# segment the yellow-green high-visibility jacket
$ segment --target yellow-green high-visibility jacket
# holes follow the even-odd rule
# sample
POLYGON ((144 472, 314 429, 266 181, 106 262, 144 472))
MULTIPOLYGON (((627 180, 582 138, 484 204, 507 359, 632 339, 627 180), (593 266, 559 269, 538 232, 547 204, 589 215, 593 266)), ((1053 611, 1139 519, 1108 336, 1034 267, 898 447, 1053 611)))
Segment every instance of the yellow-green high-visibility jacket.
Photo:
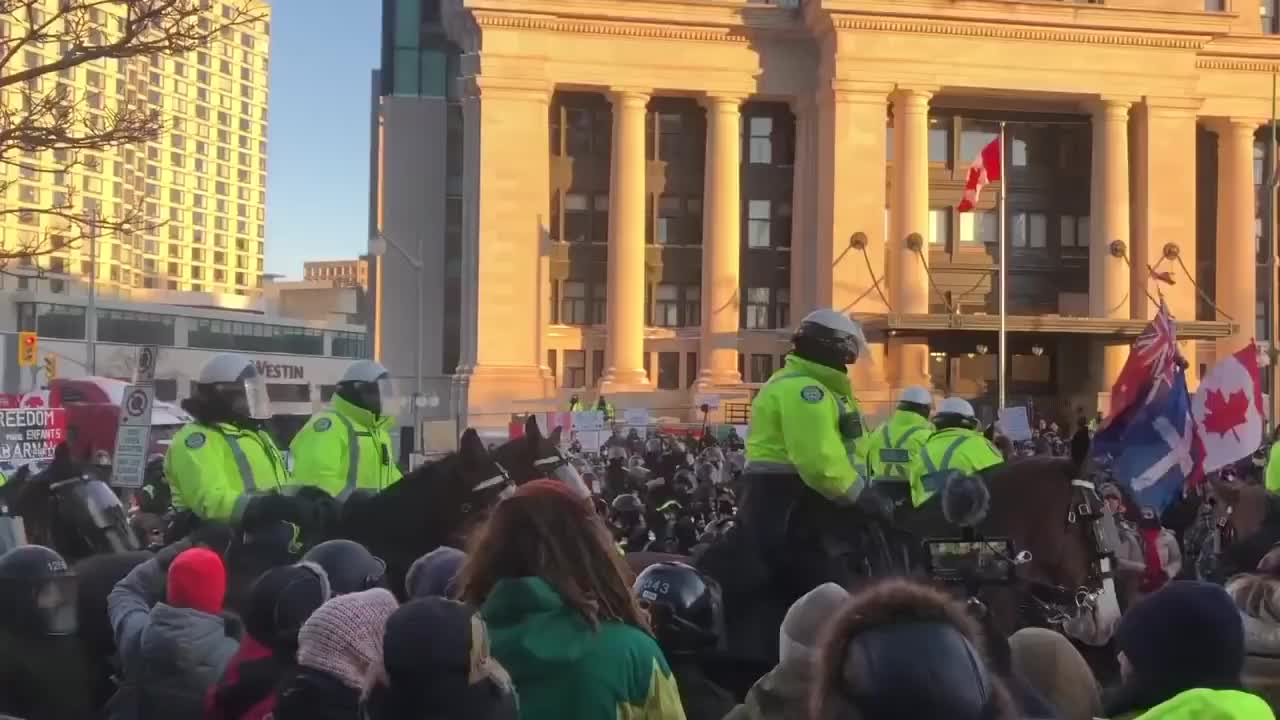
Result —
POLYGON ((1265 486, 1267 491, 1271 493, 1280 493, 1280 442, 1275 442, 1271 447, 1268 456, 1268 460, 1265 471, 1265 486))
POLYGON ((584 409, 580 401, 574 401, 569 403, 569 412, 580 412, 584 409))
POLYGON ((1234 690, 1191 689, 1181 693, 1140 715, 1137 720, 1273 720, 1275 716, 1265 700, 1250 693, 1234 690))
POLYGON ((936 429, 928 419, 908 410, 897 410, 887 421, 868 436, 864 446, 868 477, 874 481, 885 481, 910 482, 911 468, 925 442, 936 429))
POLYGON ((330 409, 314 415, 295 436, 290 445, 295 483, 317 487, 338 500, 344 500, 356 489, 380 491, 400 480, 402 474, 394 461, 389 430, 394 418, 374 415, 337 395, 333 395, 330 409))
POLYGON ((613 423, 615 416, 615 410, 611 403, 606 401, 603 407, 598 404, 590 409, 602 411, 604 415, 604 421, 607 423, 613 423))
POLYGON ((921 449, 913 466, 910 480, 911 484, 913 506, 919 506, 929 499, 941 487, 931 487, 930 477, 951 471, 956 471, 968 475, 1004 462, 1002 454, 980 432, 959 428, 945 428, 930 435, 921 449))
POLYGON ((841 428, 843 415, 847 424, 856 419, 858 432, 864 426, 847 374, 806 360, 793 354, 787 356, 784 367, 775 372, 753 401, 746 451, 746 472, 770 474, 798 474, 807 486, 826 497, 855 499, 866 484, 854 468, 854 459, 862 436, 846 437, 841 428))
POLYGON ((209 425, 193 422, 180 429, 173 439, 165 455, 164 470, 172 489, 172 503, 177 510, 189 510, 205 521, 238 523, 249 499, 255 495, 281 490, 290 482, 282 454, 265 430, 246 430, 224 423, 209 425))

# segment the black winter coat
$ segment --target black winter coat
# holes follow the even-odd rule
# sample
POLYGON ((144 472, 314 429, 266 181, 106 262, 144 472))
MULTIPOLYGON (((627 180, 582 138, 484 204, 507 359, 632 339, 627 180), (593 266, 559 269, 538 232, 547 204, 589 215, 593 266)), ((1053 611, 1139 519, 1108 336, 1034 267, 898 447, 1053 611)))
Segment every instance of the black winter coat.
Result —
POLYGON ((280 693, 273 720, 359 720, 360 691, 346 685, 330 674, 301 666, 280 693))
POLYGON ((16 635, 0 628, 0 713, 15 716, 24 720, 91 720, 97 716, 92 703, 92 692, 89 666, 78 638, 74 636, 33 638, 16 635))
POLYGON ((670 667, 676 680, 685 714, 687 720, 722 720, 736 705, 736 700, 729 692, 716 684, 704 671, 696 659, 692 658, 674 656, 669 658, 670 667))

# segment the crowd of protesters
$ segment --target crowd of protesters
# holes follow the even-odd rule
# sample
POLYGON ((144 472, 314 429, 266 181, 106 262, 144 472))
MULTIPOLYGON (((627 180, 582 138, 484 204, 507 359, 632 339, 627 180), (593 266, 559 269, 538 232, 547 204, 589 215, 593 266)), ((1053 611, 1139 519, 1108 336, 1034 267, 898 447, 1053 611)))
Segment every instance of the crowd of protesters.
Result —
MULTIPOLYGON (((1010 720, 1020 718, 1179 720, 1183 718, 1271 719, 1280 675, 1280 550, 1268 555, 1256 573, 1235 578, 1225 585, 1174 580, 1154 589, 1125 615, 1116 638, 1123 678, 1116 687, 1100 688, 1085 661, 1064 635, 1031 627, 1006 638, 989 633, 962 602, 926 584, 907 579, 880 580, 852 591, 830 584, 815 588, 793 605, 780 630, 778 666, 736 692, 715 654, 722 638, 713 582, 685 564, 652 565, 637 582, 595 507, 552 480, 526 483, 497 507, 466 549, 440 548, 414 563, 403 588, 385 588, 379 560, 352 550, 269 570, 253 582, 242 619, 226 613, 227 574, 219 541, 202 538, 172 546, 133 568, 111 591, 107 605, 118 654, 117 690, 104 708, 94 708, 71 666, 54 664, 55 644, 75 623, 0 622, 0 711, 28 720, 104 717, 126 720, 326 720, 512 719, 535 720, 757 720, 927 718, 1010 720)), ((12 564, 48 550, 28 545, 0 559, 0 579, 12 564)), ((0 587, 0 602, 15 608, 13 587, 0 587)))

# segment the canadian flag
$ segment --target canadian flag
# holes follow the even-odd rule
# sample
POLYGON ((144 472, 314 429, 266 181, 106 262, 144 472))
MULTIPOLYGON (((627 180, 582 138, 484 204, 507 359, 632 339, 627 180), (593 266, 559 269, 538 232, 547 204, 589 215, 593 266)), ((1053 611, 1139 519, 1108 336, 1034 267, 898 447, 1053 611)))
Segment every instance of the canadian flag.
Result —
POLYGON ((963 198, 957 207, 958 212, 968 212, 973 210, 979 202, 980 193, 983 187, 992 182, 999 182, 1002 178, 1002 162, 1000 141, 998 137, 985 146, 969 168, 963 198))
POLYGON ((1257 347, 1251 342, 1247 347, 1217 363, 1205 376, 1192 400, 1192 413, 1205 450, 1203 471, 1210 472, 1249 456, 1261 445, 1265 431, 1265 425, 1257 347))

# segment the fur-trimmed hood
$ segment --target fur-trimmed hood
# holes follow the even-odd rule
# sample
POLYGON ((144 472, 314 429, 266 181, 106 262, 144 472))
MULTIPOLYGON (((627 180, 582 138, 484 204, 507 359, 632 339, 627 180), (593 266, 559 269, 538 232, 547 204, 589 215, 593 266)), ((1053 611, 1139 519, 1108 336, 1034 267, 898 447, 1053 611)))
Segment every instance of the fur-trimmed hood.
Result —
POLYGON ((956 720, 1003 720, 1017 716, 1016 707, 1003 683, 988 667, 983 632, 961 604, 930 586, 903 579, 890 579, 877 583, 854 595, 827 627, 817 657, 817 673, 812 684, 810 700, 812 717, 822 720, 874 717, 884 714, 893 716, 946 717, 956 720))

